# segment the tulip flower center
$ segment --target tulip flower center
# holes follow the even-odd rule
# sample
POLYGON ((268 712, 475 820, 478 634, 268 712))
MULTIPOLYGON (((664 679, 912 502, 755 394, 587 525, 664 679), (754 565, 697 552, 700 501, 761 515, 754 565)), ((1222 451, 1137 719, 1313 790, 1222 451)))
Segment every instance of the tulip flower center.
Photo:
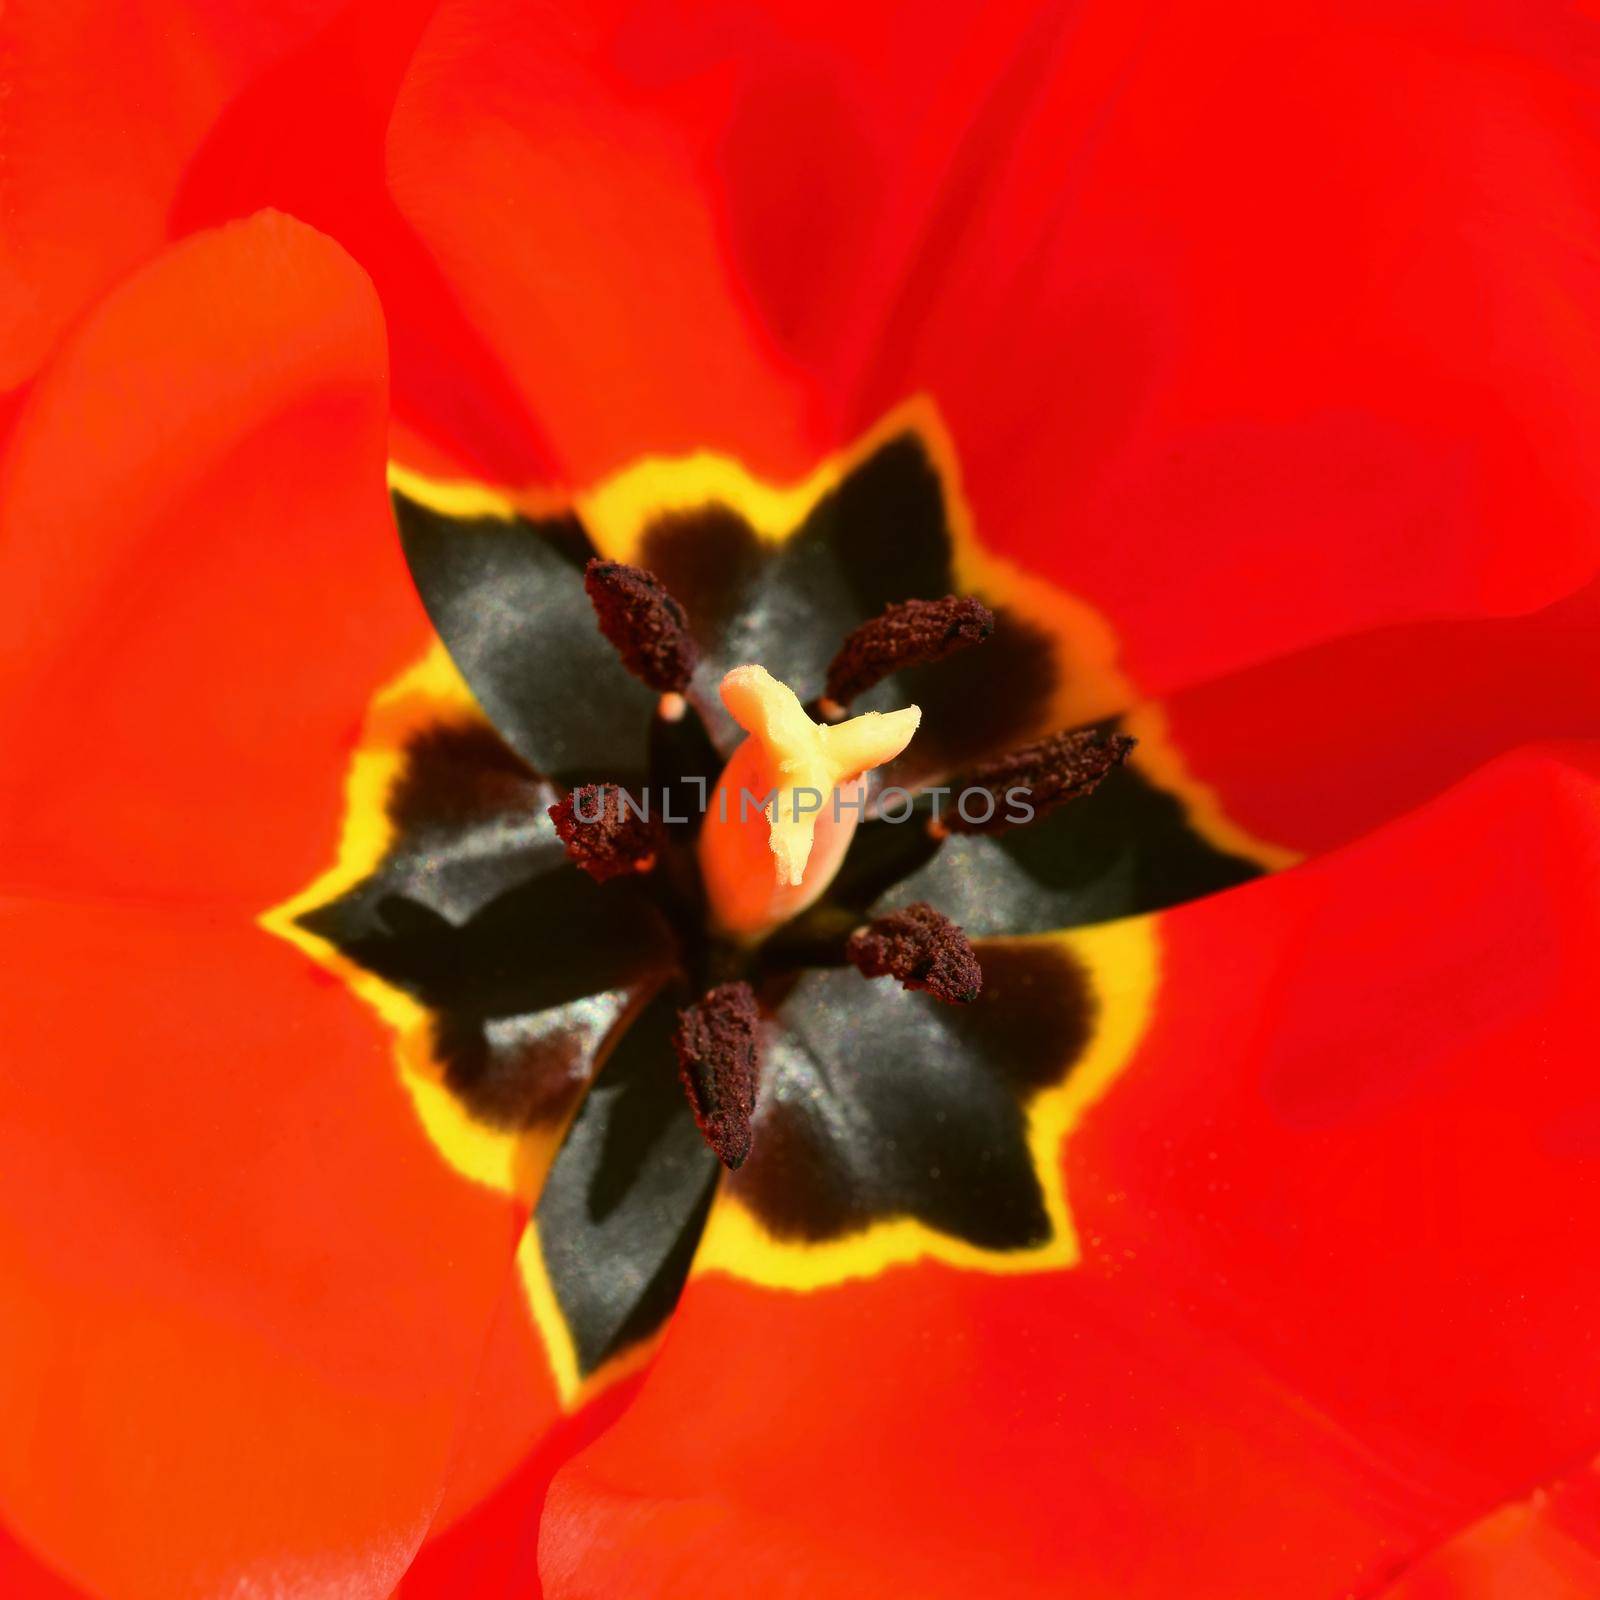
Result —
MULTIPOLYGON (((597 881, 647 874, 657 877, 681 940, 683 967, 704 986, 701 1000, 681 1011, 674 1041, 680 1076, 703 1136, 728 1167, 740 1166, 751 1149, 763 1030, 760 986, 793 982, 773 934, 794 922, 806 947, 805 913, 824 896, 841 868, 867 804, 866 774, 904 753, 922 721, 918 706, 849 716, 848 703, 908 665, 934 663, 989 637, 995 620, 981 602, 953 596, 896 603, 849 634, 830 665, 816 721, 793 690, 756 663, 734 667, 719 682, 721 702, 745 736, 727 758, 699 816, 664 818, 616 786, 585 784, 548 809, 570 859, 597 881)), ((597 558, 586 568, 585 585, 601 630, 632 674, 659 695, 653 744, 657 769, 685 753, 699 725, 686 698, 700 661, 685 611, 652 573, 597 558)), ((982 990, 982 969, 962 928, 930 904, 918 902, 866 921, 815 918, 809 953, 824 962, 854 965, 866 978, 888 976, 952 1005, 970 1004, 982 990)), ((925 850, 934 850, 956 829, 981 833, 1015 825, 1017 815, 1000 816, 1000 800, 1033 794, 1045 809, 1087 792, 1125 757, 1131 740, 1091 732, 1062 733, 969 773, 965 791, 981 800, 977 814, 924 822, 925 850)))
POLYGON ((372 1003, 395 1033, 396 1068, 442 1158, 471 1181, 537 1201, 521 1264, 563 1393, 660 1326, 692 1261, 800 1289, 927 1255, 969 1268, 1065 1265, 1074 1256, 1060 1142, 1139 1039, 1154 991, 1154 934, 1140 913, 1256 876, 1197 824, 1160 743, 1130 765, 1109 634, 1080 604, 985 552, 970 535, 942 445, 903 429, 786 488, 757 484, 720 456, 649 461, 559 507, 521 514, 499 495, 396 475, 396 525, 442 646, 375 696, 353 763, 338 857, 267 923, 372 1003))

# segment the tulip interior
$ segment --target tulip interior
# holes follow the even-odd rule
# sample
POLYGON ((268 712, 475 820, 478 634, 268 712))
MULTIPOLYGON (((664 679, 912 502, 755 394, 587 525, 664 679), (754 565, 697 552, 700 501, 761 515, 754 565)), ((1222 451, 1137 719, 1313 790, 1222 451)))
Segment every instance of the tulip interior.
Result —
POLYGON ((793 1253, 797 1286, 909 1246, 1004 1270, 1059 1259, 1071 1243, 1051 1120, 1105 1037, 1124 1032, 1112 994, 1062 930, 1092 927, 1241 883, 1262 870, 1249 851, 1200 827, 1147 745, 1131 752, 1115 714, 1065 726, 1076 648, 999 569, 973 566, 934 444, 913 426, 892 430, 842 466, 775 536, 724 480, 700 498, 680 491, 645 509, 629 549, 599 548, 603 495, 551 514, 404 481, 394 495, 403 548, 454 670, 423 672, 382 699, 380 750, 368 750, 347 834, 365 842, 288 908, 291 934, 405 1024, 401 1053, 428 1086, 428 1116, 454 1152, 506 1135, 538 1148, 532 1292, 569 1397, 650 1338, 667 1316, 692 1265, 746 1225, 793 1253), (950 797, 1021 773, 1053 801, 1025 825, 965 823, 950 797), (775 787, 823 791, 817 812, 739 814, 739 790, 760 795, 775 787), (625 858, 590 872, 610 844, 581 823, 608 803, 625 858), (620 795, 651 800, 648 835, 635 834, 620 795), (598 562, 618 587, 608 607, 593 596, 598 562))

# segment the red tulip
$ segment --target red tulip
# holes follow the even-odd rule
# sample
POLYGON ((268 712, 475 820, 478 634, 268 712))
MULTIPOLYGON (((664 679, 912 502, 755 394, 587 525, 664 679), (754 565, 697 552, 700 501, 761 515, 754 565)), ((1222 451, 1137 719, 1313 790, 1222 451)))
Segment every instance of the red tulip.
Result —
POLYGON ((0 718, 5 1028, 0 1094, 0 1595, 148 1600, 243 1596, 1259 1596, 1600 1596, 1595 1334, 1600 1287, 1600 1093, 1594 1081, 1600 906, 1600 233, 1594 24, 1553 0, 1338 5, 536 6, 499 0, 116 9, 23 3, 0 17, 0 718), (843 639, 886 606, 954 592, 991 608, 993 636, 864 691, 856 711, 919 704, 918 739, 873 782, 920 792, 1070 727, 1107 756, 1070 804, 1008 834, 866 822, 816 903, 761 944, 721 939, 671 829, 603 884, 578 871, 546 813, 582 784, 714 781, 738 740, 707 686, 753 660, 815 702, 843 639), (647 567, 682 607, 701 664, 672 723, 600 636, 581 581, 589 554, 647 567), (855 972, 846 937, 870 922, 879 942, 960 923, 984 981, 938 995, 915 951, 855 972), (705 995, 747 984, 759 1038, 717 1035, 705 995), (753 1114, 730 1072, 758 1050, 753 1114))

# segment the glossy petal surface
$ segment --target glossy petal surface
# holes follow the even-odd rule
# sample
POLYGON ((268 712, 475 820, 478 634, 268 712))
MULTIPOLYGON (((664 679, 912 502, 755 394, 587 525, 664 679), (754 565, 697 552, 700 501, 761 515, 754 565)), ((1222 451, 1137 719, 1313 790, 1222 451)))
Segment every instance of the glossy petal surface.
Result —
POLYGON ((4 1230, 9 1451, 0 1467, 0 1495, 27 1542, 91 1590, 153 1600, 243 1586, 335 1585, 352 1594, 386 1595, 429 1524, 487 1325, 510 1273, 522 1208, 453 1174, 427 1139, 394 1070, 387 1030, 254 920, 332 848, 344 769, 365 697, 427 637, 393 540, 382 488, 385 376, 382 326, 369 284, 338 248, 297 222, 268 214, 178 245, 112 295, 67 344, 29 398, 0 475, 8 639, 3 716, 8 753, 0 866, 7 884, 56 897, 7 904, 7 971, 25 1003, 10 1030, 4 1230))
POLYGON ((1053 1231, 1027 1141, 1029 1101, 1073 1072, 1091 1036, 1098 1002, 1089 975, 1051 942, 980 941, 984 991, 972 1005, 947 1005, 889 982, 868 982, 853 967, 804 972, 777 1006, 765 1053, 752 1156, 731 1180, 733 1191, 778 1236, 816 1241, 856 1233, 875 1221, 906 1216, 980 1247, 1004 1250, 1044 1245, 1053 1231))
POLYGON ((394 502, 402 547, 429 615, 459 669, 499 731, 541 774, 562 784, 637 781, 647 767, 646 744, 657 695, 629 675, 613 647, 602 637, 583 585, 584 566, 596 554, 580 521, 571 514, 534 520, 518 516, 449 516, 397 492, 394 502))
POLYGON ((1381 1591, 1378 1600, 1589 1600, 1600 1588, 1600 1479, 1592 1464, 1492 1510, 1430 1550, 1381 1591))
POLYGON ((1328 850, 1433 797, 1489 759, 1528 739, 1594 739, 1600 734, 1600 585, 1592 584, 1563 600, 1522 617, 1421 623, 1360 634, 1301 651, 1176 695, 1162 707, 1173 741, 1237 821, 1260 835, 1308 852, 1328 850))
POLYGON ((187 164, 226 105, 276 58, 309 36, 336 10, 335 0, 285 0, 252 7, 248 16, 210 0, 168 0, 109 12, 87 0, 17 0, 0 21, 0 89, 5 94, 0 136, 5 148, 5 206, 0 215, 0 394, 31 377, 65 328, 123 275, 157 252, 167 241, 167 215, 187 164))
POLYGON ((258 911, 315 874, 336 836, 342 776, 367 698, 423 647, 428 632, 397 549, 383 491, 385 356, 380 310, 365 277, 335 245, 291 219, 267 213, 178 244, 102 303, 39 381, 0 466, 0 597, 7 647, 0 659, 0 735, 8 754, 0 784, 0 877, 9 885, 96 896, 233 901, 258 911))
POLYGON ((1551 601, 1592 575, 1594 471, 1596 252, 1592 24, 1557 6, 1316 4, 1288 19, 1256 4, 956 6, 929 30, 916 9, 769 5, 728 20, 664 7, 593 8, 574 22, 493 0, 450 0, 425 31, 389 127, 388 166, 396 201, 527 398, 568 482, 594 482, 640 454, 722 449, 771 477, 791 479, 911 394, 930 393, 954 435, 977 528, 995 547, 1023 555, 1112 618, 1140 686, 1159 693, 1360 628, 1443 615, 1507 614, 1551 601))
POLYGON ((719 1173, 717 1162, 695 1125, 672 1063, 671 1037, 681 996, 668 991, 653 1000, 622 1037, 578 1114, 545 1182, 534 1219, 551 1288, 571 1337, 575 1374, 584 1378, 610 1357, 654 1333, 671 1313, 696 1248, 719 1173))
POLYGON ((303 1587, 383 1600, 427 1528, 523 1220, 515 1202, 459 1179, 429 1143, 394 1072, 386 1030, 298 954, 247 921, 221 914, 11 903, 0 926, 10 984, 32 1001, 10 1024, 0 1215, 4 1412, 13 1420, 0 1445, 0 1500, 29 1543, 92 1592, 142 1600, 303 1587))

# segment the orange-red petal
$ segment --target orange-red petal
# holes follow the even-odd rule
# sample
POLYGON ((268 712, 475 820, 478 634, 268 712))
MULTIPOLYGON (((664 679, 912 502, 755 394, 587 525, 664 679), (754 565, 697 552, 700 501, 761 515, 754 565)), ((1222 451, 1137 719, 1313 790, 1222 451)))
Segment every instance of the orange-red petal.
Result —
POLYGON ((220 117, 187 171, 172 213, 172 227, 181 232, 271 206, 287 211, 338 239, 371 275, 385 306, 397 388, 390 446, 407 465, 448 477, 475 475, 517 484, 549 476, 551 466, 523 398, 505 374, 502 359, 462 313, 447 281, 397 209, 384 184, 383 141, 395 94, 435 0, 354 0, 331 23, 259 77, 220 117))
POLYGON ((563 17, 507 0, 448 0, 430 21, 397 101, 388 139, 389 181, 395 200, 448 280, 465 315, 499 356, 550 446, 556 468, 571 484, 588 484, 644 453, 735 446, 758 470, 798 474, 820 453, 797 413, 798 394, 730 275, 702 182, 707 153, 677 117, 700 129, 723 100, 715 62, 685 80, 652 54, 651 15, 608 4, 563 17))
POLYGON ((385 344, 379 305, 365 276, 335 244, 300 223, 268 212, 177 244, 105 299, 38 382, 0 465, 0 624, 7 646, 0 658, 0 884, 91 896, 238 899, 259 910, 299 888, 331 861, 348 756, 370 695, 424 649, 429 633, 400 556, 384 490, 385 344))
POLYGON ((221 111, 254 75, 337 11, 335 0, 279 0, 252 6, 246 20, 235 6, 210 0, 151 0, 138 6, 106 8, 89 0, 12 0, 0 21, 0 139, 5 151, 5 204, 0 209, 0 393, 32 376, 65 327, 117 279, 161 248, 166 239, 168 214, 186 166, 221 111))
POLYGON ((5 1060, 4 1184, 0 1192, 0 1381, 8 1424, 0 1441, 0 1506, 30 1547, 87 1589, 129 1600, 312 1588, 321 1593, 387 1596, 427 1528, 523 1220, 516 1201, 461 1180, 430 1145, 392 1065, 387 1029, 295 950, 234 913, 12 902, 0 922, 12 1009, 5 1060))
POLYGON ((1442 620, 1378 629, 1320 644, 1178 693, 1162 706, 1166 726, 1193 773, 1216 791, 1228 816, 1257 835, 1309 853, 1329 849, 1427 800, 1483 763, 1526 740, 1600 739, 1600 584, 1591 584, 1564 600, 1523 617, 1442 620))
POLYGON ((1109 0, 1042 17, 964 137, 865 384, 858 422, 910 390, 931 389, 952 427, 979 531, 1087 598, 1113 619, 1130 673, 1158 693, 1350 630, 1442 614, 1505 614, 1552 601, 1590 577, 1600 554, 1588 508, 1600 486, 1586 438, 1600 409, 1593 37, 1564 5, 1483 0, 1448 8, 1327 0, 1284 15, 1253 0, 1132 7, 1109 0))
POLYGON ((0 1591, 10 1600, 93 1600, 83 1590, 70 1583, 47 1566, 0 1522, 0 1591))
MULTIPOLYGON (((398 1600, 531 1600, 541 1595, 537 1556, 541 1515, 552 1477, 564 1462, 624 1413, 639 1385, 635 1374, 604 1389, 585 1408, 550 1425, 548 1416, 540 1419, 541 1434, 507 1470, 503 1466, 493 1480, 480 1480, 473 1491, 453 1474, 442 1511, 399 1587, 398 1600)), ((486 1384, 480 1388, 479 1407, 484 1413, 505 1406, 505 1397, 486 1384)), ((506 1372, 507 1392, 514 1395, 525 1386, 526 1378, 506 1372)))
POLYGON ((591 7, 575 22, 493 0, 448 0, 424 34, 389 126, 388 169, 396 201, 508 372, 569 480, 588 483, 640 454, 722 449, 770 476, 796 476, 912 393, 929 392, 949 423, 980 536, 1048 572, 1110 616, 1140 687, 1162 693, 1340 633, 1443 614, 1507 614, 1550 602, 1587 580, 1600 556, 1588 508, 1600 490, 1589 440, 1600 408, 1595 146, 1586 29, 1559 6, 1316 4, 1289 21, 1257 3, 955 7, 931 30, 911 11, 770 3, 727 19, 663 6, 591 7))
POLYGON ((1492 1510, 1429 1551, 1374 1596, 1374 1600, 1591 1600, 1600 1590, 1600 1473, 1593 1463, 1492 1510))

